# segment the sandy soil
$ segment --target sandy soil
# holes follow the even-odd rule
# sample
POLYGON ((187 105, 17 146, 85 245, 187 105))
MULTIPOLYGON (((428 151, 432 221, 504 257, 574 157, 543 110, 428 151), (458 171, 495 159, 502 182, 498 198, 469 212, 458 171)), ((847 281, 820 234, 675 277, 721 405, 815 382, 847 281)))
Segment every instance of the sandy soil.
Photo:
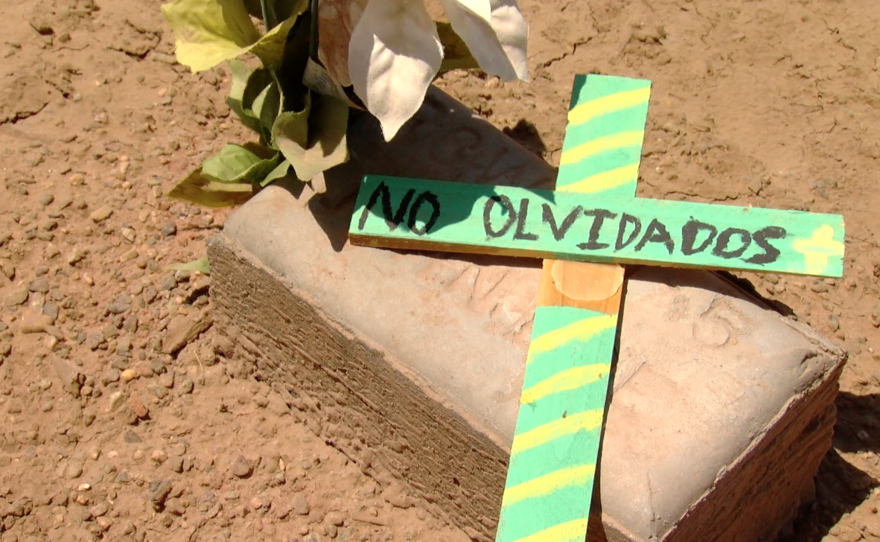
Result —
MULTIPOLYGON (((299 541, 469 540, 464 533, 435 519, 392 488, 384 490, 318 437, 267 383, 231 379, 224 369, 228 343, 211 329, 210 277, 165 271, 165 265, 202 256, 205 239, 220 228, 227 213, 205 211, 164 199, 162 193, 225 142, 249 139, 223 102, 229 81, 223 68, 194 76, 172 60, 173 39, 153 0, 7 0, 0 9, 0 161, 4 181, 0 198, 0 540, 266 540, 299 541)), ((880 154, 880 45, 876 39, 880 6, 869 0, 670 1, 522 1, 531 29, 531 84, 507 84, 471 74, 448 74, 440 85, 549 162, 558 163, 572 74, 595 71, 653 80, 639 195, 844 213, 849 231, 843 281, 743 274, 758 292, 843 344, 852 356, 843 376, 835 444, 819 471, 815 504, 806 507, 782 539, 794 541, 879 540, 880 362, 877 238, 875 172, 880 154)))

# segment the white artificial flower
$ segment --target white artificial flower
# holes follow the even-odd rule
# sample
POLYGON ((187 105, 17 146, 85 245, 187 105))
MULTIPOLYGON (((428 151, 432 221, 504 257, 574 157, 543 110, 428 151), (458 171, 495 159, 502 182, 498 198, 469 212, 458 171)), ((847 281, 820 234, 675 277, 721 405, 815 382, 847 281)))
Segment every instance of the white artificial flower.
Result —
MULTIPOLYGON (((434 23, 421 0, 323 0, 319 4, 319 39, 321 60, 339 83, 351 83, 355 92, 370 112, 379 119, 386 140, 393 138, 403 124, 417 112, 424 100, 428 87, 441 66, 443 51, 434 23), (344 45, 345 35, 350 28, 350 40, 344 45), (347 59, 340 54, 347 44, 347 59)), ((464 41, 482 69, 505 80, 528 80, 526 55, 527 25, 514 0, 441 0, 453 29, 464 41)))

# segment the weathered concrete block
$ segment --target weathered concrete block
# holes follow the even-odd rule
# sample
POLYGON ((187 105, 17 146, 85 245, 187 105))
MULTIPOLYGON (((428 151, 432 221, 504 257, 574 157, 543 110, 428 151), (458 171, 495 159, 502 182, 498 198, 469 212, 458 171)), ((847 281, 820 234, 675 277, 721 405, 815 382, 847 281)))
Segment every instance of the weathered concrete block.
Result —
MULTIPOLYGON (((465 181, 547 186, 555 172, 449 98, 433 90, 421 112, 389 146, 381 142, 375 124, 364 116, 350 140, 353 162, 327 174, 328 196, 308 199, 292 187, 269 187, 231 216, 222 234, 209 243, 217 324, 236 346, 235 372, 271 380, 312 428, 382 483, 405 482, 412 496, 461 527, 475 540, 491 540, 501 499, 539 273, 537 261, 405 254, 350 246, 344 243, 357 180, 365 172, 465 181)), ((624 305, 619 354, 605 432, 589 540, 664 541, 754 541, 769 539, 793 516, 831 442, 836 388, 844 354, 803 326, 779 316, 719 276, 707 272, 632 268, 624 305)))

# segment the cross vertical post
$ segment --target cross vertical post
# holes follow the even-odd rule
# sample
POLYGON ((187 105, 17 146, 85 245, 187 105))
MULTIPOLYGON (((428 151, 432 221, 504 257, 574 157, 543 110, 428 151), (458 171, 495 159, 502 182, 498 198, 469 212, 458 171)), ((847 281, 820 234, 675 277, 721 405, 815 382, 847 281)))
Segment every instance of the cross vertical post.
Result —
MULTIPOLYGON (((506 483, 495 542, 583 542, 586 533, 620 307, 625 270, 619 265, 544 260, 506 483)), ((635 193, 650 92, 650 81, 597 75, 578 75, 575 80, 555 190, 585 192, 604 196, 633 197, 635 193)), ((592 216, 594 226, 609 217, 592 216)))

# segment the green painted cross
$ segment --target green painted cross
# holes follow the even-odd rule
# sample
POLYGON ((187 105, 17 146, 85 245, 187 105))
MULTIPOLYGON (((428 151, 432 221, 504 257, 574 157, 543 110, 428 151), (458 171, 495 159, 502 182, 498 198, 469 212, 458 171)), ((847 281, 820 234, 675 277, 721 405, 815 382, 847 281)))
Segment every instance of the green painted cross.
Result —
POLYGON ((650 92, 650 81, 604 76, 576 76, 555 192, 370 176, 364 178, 349 231, 352 243, 372 246, 502 254, 562 259, 544 261, 507 478, 495 542, 583 542, 586 533, 621 300, 623 269, 616 263, 635 262, 666 265, 745 269, 831 276, 841 275, 843 251, 843 219, 839 216, 641 199, 634 198, 650 92))

